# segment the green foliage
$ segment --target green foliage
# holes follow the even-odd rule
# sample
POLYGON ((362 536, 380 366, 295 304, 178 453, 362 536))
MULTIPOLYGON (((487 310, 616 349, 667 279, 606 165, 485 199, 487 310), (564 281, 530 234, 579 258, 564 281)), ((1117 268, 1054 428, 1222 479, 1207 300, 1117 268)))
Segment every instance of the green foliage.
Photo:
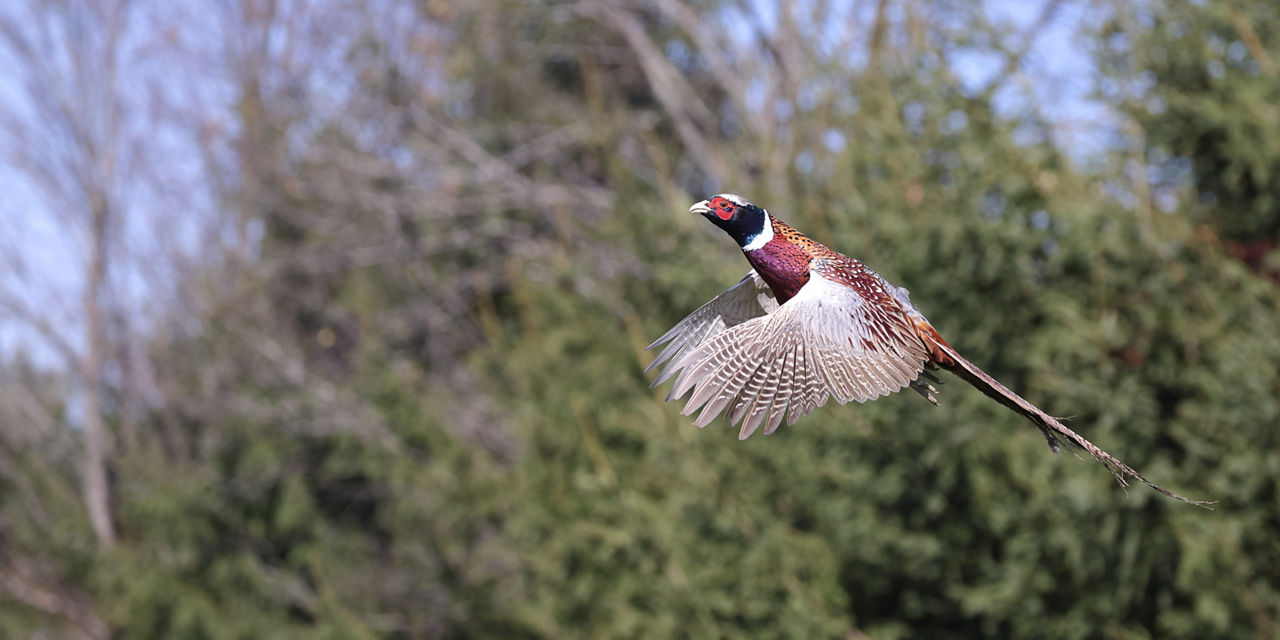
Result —
MULTIPOLYGON (((405 13, 430 36, 402 41, 374 30, 349 39, 343 70, 318 85, 351 89, 322 123, 290 116, 292 93, 260 95, 269 122, 245 128, 240 175, 228 198, 263 234, 254 254, 220 256, 183 284, 195 303, 150 337, 147 354, 163 395, 139 420, 146 444, 113 457, 113 495, 120 545, 97 550, 77 504, 74 464, 12 436, 1 439, 0 496, 0 558, 30 555, 87 597, 115 636, 132 638, 777 637, 1274 637, 1280 617, 1280 368, 1280 289, 1224 252, 1195 197, 1175 198, 1171 213, 1124 196, 1143 191, 1127 149, 1079 171, 1050 143, 1034 110, 1008 119, 962 88, 937 52, 998 35, 957 36, 911 12, 884 25, 862 66, 806 40, 797 50, 762 47, 721 63, 764 77, 781 104, 745 113, 702 53, 675 17, 652 8, 615 14, 532 4, 466 7, 429 1, 405 13), (1152 479, 1188 496, 1219 500, 1212 513, 1177 503, 1140 487, 1125 492, 1091 459, 1052 454, 1028 423, 951 378, 938 408, 904 393, 863 405, 827 406, 780 432, 739 442, 722 420, 699 432, 643 373, 647 342, 744 273, 748 266, 723 235, 683 211, 707 189, 736 191, 911 290, 914 302, 966 357, 1152 479), (639 58, 631 25, 661 43, 669 68, 639 58), (726 166, 719 177, 691 149, 701 143, 726 166), (701 103, 670 107, 661 92, 684 91, 701 103), (44 521, 27 518, 33 495, 47 508, 44 521)), ((1238 112, 1150 120, 1115 98, 1146 129, 1147 159, 1189 153, 1180 145, 1206 132, 1242 126, 1238 112)), ((1229 8, 1169 3, 1169 13, 1128 41, 1127 60, 1147 60, 1173 20, 1222 30, 1229 8)), ((1269 225, 1261 199, 1194 165, 1195 188, 1239 205, 1241 223, 1269 225)), ((1256 123, 1232 135, 1229 156, 1261 180, 1274 149, 1256 123)), ((0 635, 46 631, 27 605, 0 602, 0 635)), ((1206 91, 1198 99, 1264 106, 1268 90, 1244 72, 1238 93, 1206 91)), ((1151 86, 1175 113, 1180 77, 1151 86)), ((1162 40, 1168 62, 1197 52, 1162 40)), ((938 23, 968 15, 938 2, 938 23)))
MULTIPOLYGON (((856 407, 829 407, 779 434, 739 443, 722 423, 696 433, 635 374, 647 358, 635 349, 672 320, 611 320, 598 303, 539 287, 526 295, 543 302, 527 323, 548 329, 509 337, 488 355, 516 428, 531 441, 520 488, 551 507, 523 512, 507 544, 526 559, 532 618, 541 634, 623 637, 643 634, 833 636, 857 628, 874 637, 1063 636, 1194 637, 1228 635, 1252 628, 1260 611, 1274 615, 1273 575, 1267 567, 1243 561, 1278 525, 1255 509, 1276 494, 1275 476, 1229 473, 1274 465, 1277 372, 1266 364, 1280 357, 1276 291, 1194 237, 1144 239, 1131 214, 1100 200, 1092 212, 1069 193, 1030 200, 1055 214, 1049 230, 1028 233, 1029 210, 1009 205, 998 223, 979 213, 934 217, 935 227, 924 235, 877 214, 829 221, 837 245, 896 247, 883 267, 909 273, 917 302, 970 355, 1050 410, 1075 411, 1071 423, 1154 477, 1221 499, 1215 513, 1183 508, 1141 488, 1124 495, 1098 465, 1065 454, 1055 459, 1028 425, 973 391, 948 384, 941 409, 903 395, 856 407), (910 268, 924 257, 948 270, 910 268), (1212 580, 1231 595, 1203 588, 1212 580)), ((626 296, 644 307, 646 291, 707 287, 695 268, 653 286, 636 282, 626 296)), ((697 264, 697 257, 674 252, 668 260, 697 264)))
POLYGON ((1280 7, 1271 2, 1193 2, 1189 0, 1162 0, 1153 2, 1116 4, 1113 20, 1104 25, 1098 37, 1098 57, 1109 78, 1105 93, 1140 126, 1147 139, 1146 157, 1156 175, 1155 188, 1175 193, 1191 187, 1206 218, 1214 223, 1224 237, 1240 241, 1268 241, 1272 246, 1280 235, 1280 123, 1280 7))

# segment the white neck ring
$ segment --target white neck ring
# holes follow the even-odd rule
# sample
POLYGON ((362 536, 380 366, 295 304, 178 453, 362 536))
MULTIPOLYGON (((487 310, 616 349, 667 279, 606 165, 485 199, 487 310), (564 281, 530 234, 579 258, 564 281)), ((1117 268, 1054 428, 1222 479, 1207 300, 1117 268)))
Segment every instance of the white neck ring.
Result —
POLYGON ((746 252, 757 250, 763 247, 773 239, 774 235, 771 216, 765 211, 765 216, 763 229, 749 240, 747 244, 743 245, 742 250, 746 252))

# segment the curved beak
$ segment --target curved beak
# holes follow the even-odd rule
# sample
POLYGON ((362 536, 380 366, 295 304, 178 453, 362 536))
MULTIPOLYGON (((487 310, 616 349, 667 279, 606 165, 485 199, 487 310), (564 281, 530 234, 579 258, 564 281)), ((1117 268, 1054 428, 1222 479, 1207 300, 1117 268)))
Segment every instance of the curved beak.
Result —
POLYGON ((703 200, 691 206, 688 212, 702 215, 706 215, 712 212, 707 200, 703 200))

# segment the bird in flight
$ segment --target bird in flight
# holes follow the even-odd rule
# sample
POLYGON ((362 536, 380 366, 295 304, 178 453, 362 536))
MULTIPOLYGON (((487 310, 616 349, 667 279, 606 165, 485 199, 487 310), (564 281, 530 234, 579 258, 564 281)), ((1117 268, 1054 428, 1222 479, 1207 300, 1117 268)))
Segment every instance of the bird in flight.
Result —
POLYGON ((1036 425, 1056 453, 1062 440, 1082 448, 1109 469, 1123 487, 1133 477, 1166 496, 1203 507, 1212 503, 1191 500, 1165 490, 1030 403, 962 357, 912 304, 906 289, 893 285, 859 261, 819 244, 739 195, 724 193, 694 204, 689 211, 704 216, 736 241, 753 269, 743 279, 684 318, 646 349, 666 344, 645 372, 668 362, 652 387, 676 377, 667 401, 693 393, 682 413, 687 416, 702 408, 694 424, 703 428, 722 413, 740 427, 739 438, 744 440, 763 425, 765 434, 774 432, 785 418, 788 425, 834 398, 839 404, 872 400, 908 387, 937 405, 934 370, 947 370, 1036 425))

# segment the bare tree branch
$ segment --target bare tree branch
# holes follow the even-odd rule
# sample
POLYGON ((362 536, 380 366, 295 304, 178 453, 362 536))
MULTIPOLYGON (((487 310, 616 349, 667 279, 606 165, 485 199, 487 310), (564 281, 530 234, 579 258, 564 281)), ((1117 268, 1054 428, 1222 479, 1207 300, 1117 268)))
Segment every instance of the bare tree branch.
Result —
POLYGON ((594 18, 615 31, 626 41, 636 55, 652 90, 688 150, 697 160, 702 169, 717 182, 722 183, 728 178, 729 173, 699 128, 705 129, 718 120, 689 86, 682 75, 649 37, 640 21, 631 12, 603 1, 593 0, 576 6, 583 15, 594 18))
POLYGON ((0 536, 0 586, 15 599, 32 608, 63 622, 62 628, 69 638, 96 640, 110 638, 110 631, 106 624, 93 613, 91 599, 82 592, 48 575, 28 560, 11 554, 2 536, 0 536))
MULTIPOLYGON (((0 139, 0 158, 35 185, 50 212, 65 226, 68 236, 82 239, 84 252, 79 297, 79 326, 66 326, 8 291, 0 291, 0 303, 52 346, 83 381, 83 416, 84 456, 81 466, 83 499, 98 542, 108 547, 115 543, 107 474, 111 438, 103 414, 103 372, 110 357, 106 324, 111 297, 112 265, 116 261, 126 213, 120 184, 134 159, 122 143, 122 105, 120 92, 123 40, 131 10, 129 0, 109 2, 72 2, 54 5, 33 3, 0 14, 0 50, 17 66, 20 96, 31 108, 0 115, 6 133, 0 139), (78 329, 83 335, 83 345, 75 345, 66 336, 78 329)), ((54 301, 66 294, 45 288, 38 294, 54 301)))
POLYGON ((1250 54, 1258 64, 1259 68, 1264 75, 1271 76, 1276 75, 1276 67, 1256 31, 1250 22, 1234 3, 1230 7, 1230 15, 1233 24, 1250 54))
POLYGON ((1062 4, 1062 0, 1046 0, 1035 20, 1022 31, 1014 48, 1006 50, 1000 70, 992 76, 992 80, 979 92, 980 100, 984 102, 989 101, 994 93, 1012 76, 1032 49, 1038 36, 1053 20, 1062 4))

